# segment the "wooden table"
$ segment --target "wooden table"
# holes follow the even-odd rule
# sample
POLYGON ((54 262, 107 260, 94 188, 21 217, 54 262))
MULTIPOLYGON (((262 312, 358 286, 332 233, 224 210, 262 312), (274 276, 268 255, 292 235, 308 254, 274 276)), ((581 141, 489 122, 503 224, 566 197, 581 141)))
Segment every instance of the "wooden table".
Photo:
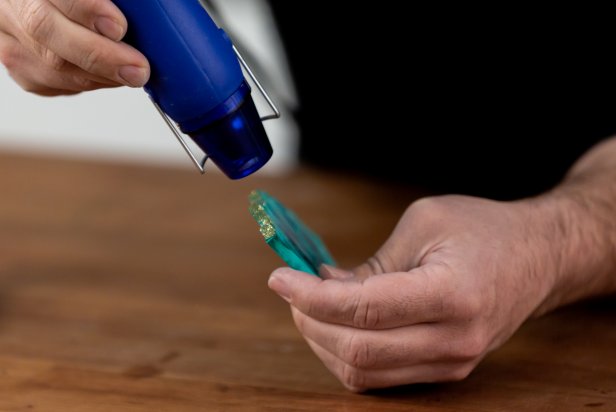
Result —
POLYGON ((247 210, 247 195, 252 188, 263 188, 283 200, 324 238, 342 265, 358 264, 383 241, 414 194, 408 190, 305 170, 284 178, 255 178, 233 183, 213 173, 202 178, 195 172, 61 160, 23 158, 4 154, 0 158, 0 411, 234 411, 238 410, 303 411, 616 411, 616 298, 575 305, 526 324, 505 346, 488 357, 465 382, 437 385, 417 385, 359 395, 345 391, 306 346, 295 329, 286 304, 266 288, 267 275, 282 262, 265 245, 247 210))

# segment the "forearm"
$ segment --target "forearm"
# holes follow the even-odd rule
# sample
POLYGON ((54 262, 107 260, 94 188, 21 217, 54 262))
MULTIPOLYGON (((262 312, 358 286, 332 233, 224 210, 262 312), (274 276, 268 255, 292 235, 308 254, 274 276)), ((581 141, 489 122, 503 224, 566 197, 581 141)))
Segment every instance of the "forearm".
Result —
POLYGON ((537 314, 541 314, 558 306, 588 297, 616 292, 616 138, 611 138, 593 148, 574 165, 561 185, 537 199, 548 227, 549 235, 544 238, 553 263, 554 281, 552 289, 544 302, 538 309, 537 314))

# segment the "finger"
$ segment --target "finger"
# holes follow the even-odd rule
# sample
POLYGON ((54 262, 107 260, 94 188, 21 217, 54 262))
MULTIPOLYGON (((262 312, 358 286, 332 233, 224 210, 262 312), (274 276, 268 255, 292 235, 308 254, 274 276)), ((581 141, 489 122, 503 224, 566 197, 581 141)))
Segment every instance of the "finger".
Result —
POLYGON ((416 213, 413 212, 413 208, 409 207, 398 222, 395 228, 387 240, 372 257, 362 264, 351 270, 359 279, 366 279, 372 276, 379 275, 384 273, 399 272, 407 271, 419 265, 420 258, 425 252, 426 247, 432 243, 422 228, 426 226, 423 222, 417 222, 416 213))
MULTIPOLYGON (((119 87, 121 83, 90 73, 68 62, 51 52, 45 53, 44 57, 36 53, 30 48, 25 47, 17 38, 7 33, 0 32, 0 62, 7 67, 14 77, 19 71, 23 74, 19 77, 26 78, 43 85, 48 81, 54 82, 45 86, 53 89, 58 88, 63 89, 67 84, 57 84, 60 77, 63 83, 77 84, 69 88, 74 91, 82 91, 108 87, 119 87), (74 77, 78 81, 71 81, 74 77), (47 80, 51 77, 55 80, 47 80), (101 87, 95 87, 98 83, 101 87), (36 77, 32 74, 36 72, 36 77)), ((8 14, 5 7, 0 7, 0 19, 5 19, 5 24, 15 21, 14 15, 8 14)))
POLYGON ((403 366, 411 366, 424 363, 439 362, 459 362, 470 361, 482 355, 487 348, 479 346, 484 343, 470 333, 466 335, 448 325, 438 324, 423 324, 383 331, 356 329, 346 326, 324 323, 309 317, 292 307, 292 312, 295 324, 304 337, 312 340, 351 366, 365 370, 386 369, 403 366))
POLYGON ((448 271, 441 268, 436 264, 430 264, 413 270, 409 272, 389 273, 368 278, 363 282, 353 282, 330 279, 324 280, 286 268, 277 270, 270 277, 269 286, 307 316, 324 322, 345 325, 365 329, 386 329, 442 320, 456 315, 455 286, 448 271))
POLYGON ((50 0, 61 12, 73 21, 99 33, 114 41, 120 41, 125 35, 127 28, 127 22, 124 16, 114 3, 109 0, 82 0, 78 1, 72 0, 50 0))
POLYGON ((16 67, 17 63, 20 59, 20 46, 16 39, 9 35, 0 31, 0 62, 9 70, 16 67))
MULTIPOLYGON (((39 64, 35 69, 45 81, 52 85, 60 83, 64 87, 68 87, 77 91, 88 91, 103 88, 112 88, 122 86, 123 84, 90 73, 70 63, 66 62, 62 66, 62 70, 50 70, 46 67, 39 64)), ((29 57, 31 61, 36 61, 37 57, 33 55, 29 57)))
POLYGON ((22 89, 35 94, 48 97, 55 96, 66 96, 78 94, 82 92, 101 89, 117 87, 117 86, 94 82, 84 78, 80 80, 76 79, 72 79, 69 81, 62 81, 59 79, 54 79, 54 81, 40 81, 30 77, 26 77, 18 73, 11 73, 11 76, 22 89))
POLYGON ((24 89, 30 92, 45 96, 52 96, 74 94, 85 91, 119 86, 117 84, 90 74, 68 63, 62 71, 49 70, 46 66, 40 64, 38 56, 26 49, 14 38, 0 32, 0 59, 7 68, 12 78, 24 89))
POLYGON ((474 364, 464 363, 446 363, 424 364, 408 367, 403 367, 380 370, 362 370, 349 365, 310 339, 306 339, 307 343, 328 369, 346 388, 354 392, 363 392, 367 390, 418 383, 428 383, 461 380, 467 377, 474 368, 474 364))
POLYGON ((443 245, 447 238, 448 234, 452 232, 451 221, 448 217, 449 210, 443 207, 443 202, 435 198, 424 198, 416 201, 408 207, 388 239, 371 259, 352 270, 359 279, 363 279, 384 273, 408 271, 425 263, 424 259, 443 245))
POLYGON ((132 47, 122 43, 117 43, 97 34, 70 20, 65 16, 52 4, 42 0, 21 0, 15 6, 24 30, 33 45, 33 49, 44 57, 50 52, 92 74, 123 84, 135 87, 144 86, 149 76, 149 66, 144 56, 132 47))
POLYGON ((44 97, 67 96, 74 95, 80 93, 79 91, 52 88, 45 84, 32 80, 31 78, 25 77, 19 74, 10 74, 12 79, 24 90, 44 97))
POLYGON ((27 72, 31 71, 37 65, 33 65, 27 60, 28 53, 15 38, 0 31, 0 61, 7 69, 10 75, 17 84, 25 90, 45 96, 55 96, 65 94, 74 94, 74 92, 53 88, 36 81, 27 72))
POLYGON ((34 93, 39 96, 46 97, 69 96, 76 95, 80 93, 75 91, 56 89, 50 88, 46 85, 35 83, 29 80, 23 79, 18 76, 11 76, 16 83, 23 89, 29 92, 34 93))
POLYGON ((0 1, 0 18, 1 26, 0 32, 7 34, 12 34, 16 31, 16 27, 18 27, 16 23, 17 20, 14 14, 14 10, 12 9, 12 5, 6 1, 0 1))

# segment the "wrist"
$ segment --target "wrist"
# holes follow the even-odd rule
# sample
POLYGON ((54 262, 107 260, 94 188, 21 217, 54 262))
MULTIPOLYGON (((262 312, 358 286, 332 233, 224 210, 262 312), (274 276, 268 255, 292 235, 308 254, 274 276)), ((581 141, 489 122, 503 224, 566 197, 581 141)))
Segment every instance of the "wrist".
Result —
POLYGON ((593 199, 592 192, 587 190, 579 190, 575 187, 564 186, 536 198, 522 201, 531 207, 531 227, 538 230, 536 249, 537 259, 550 261, 545 267, 551 268, 547 274, 551 280, 551 287, 544 300, 535 311, 535 315, 540 315, 558 307, 579 300, 599 295, 616 292, 616 248, 614 239, 616 229, 612 211, 602 210, 601 199, 593 199))

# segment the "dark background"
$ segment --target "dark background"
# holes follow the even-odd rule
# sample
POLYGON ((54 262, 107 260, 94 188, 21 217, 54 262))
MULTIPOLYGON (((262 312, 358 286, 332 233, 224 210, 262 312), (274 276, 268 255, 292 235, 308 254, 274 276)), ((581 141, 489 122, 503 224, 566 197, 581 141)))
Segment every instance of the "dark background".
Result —
POLYGON ((601 10, 589 19, 578 10, 454 9, 443 6, 433 10, 417 7, 410 13, 399 12, 399 2, 381 1, 366 9, 358 2, 317 3, 301 1, 271 0, 298 85, 302 105, 296 115, 302 129, 302 159, 311 164, 419 186, 438 192, 453 192, 507 199, 537 194, 558 183, 575 160, 596 142, 616 132, 616 66, 612 61, 616 24, 600 21, 601 10), (393 99, 405 102, 398 106, 393 99))

